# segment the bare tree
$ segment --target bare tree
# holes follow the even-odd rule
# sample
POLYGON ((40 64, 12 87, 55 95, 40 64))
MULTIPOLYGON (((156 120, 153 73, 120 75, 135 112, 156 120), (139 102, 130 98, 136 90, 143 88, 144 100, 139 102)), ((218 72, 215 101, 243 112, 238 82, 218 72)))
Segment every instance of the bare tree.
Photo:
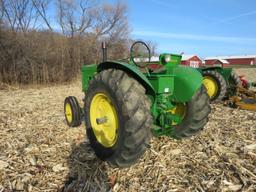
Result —
POLYGON ((62 31, 62 34, 65 34, 64 23, 63 19, 64 15, 63 5, 62 0, 58 0, 56 1, 58 17, 57 18, 59 19, 57 19, 62 31))
POLYGON ((79 71, 82 64, 98 63, 101 58, 100 40, 108 41, 109 49, 109 58, 118 59, 127 57, 129 32, 128 23, 126 13, 126 5, 119 3, 114 5, 110 4, 103 4, 101 0, 57 0, 53 1, 49 0, 0 0, 0 81, 10 83, 14 82, 25 83, 36 83, 59 82, 66 81, 74 78, 79 71), (52 1, 56 3, 57 13, 57 18, 63 34, 55 32, 49 16, 52 1), (37 30, 45 28, 46 27, 50 30, 37 30))
POLYGON ((89 0, 61 0, 57 0, 58 17, 58 21, 61 27, 63 34, 65 34, 69 35, 73 37, 75 35, 80 35, 86 32, 87 28, 88 29, 92 26, 93 20, 92 14, 92 10, 96 4, 95 1, 89 0))
POLYGON ((119 3, 116 5, 105 4, 101 4, 97 5, 96 1, 88 0, 57 0, 58 17, 58 21, 62 29, 62 32, 71 36, 92 33, 96 36, 96 39, 103 36, 107 36, 113 40, 115 38, 117 39, 122 36, 127 35, 128 31, 128 23, 126 15, 126 5, 119 3))
POLYGON ((157 48, 157 43, 153 41, 148 41, 146 42, 150 49, 152 57, 153 56, 157 54, 156 52, 157 48))
POLYGON ((47 16, 47 10, 50 0, 32 0, 33 4, 33 5, 35 8, 37 12, 41 17, 47 26, 50 31, 54 31, 53 30, 49 21, 49 18, 47 16))
POLYGON ((11 27, 12 31, 15 31, 15 28, 17 21, 16 15, 14 10, 13 12, 12 8, 11 10, 12 5, 11 7, 11 2, 8 3, 6 0, 1 0, 2 13, 2 17, 5 23, 8 23, 9 27, 11 27))
POLYGON ((126 6, 123 4, 119 3, 115 6, 114 6, 107 4, 103 4, 98 10, 97 8, 96 16, 97 20, 94 27, 96 35, 98 36, 102 36, 106 35, 110 37, 113 41, 113 38, 119 38, 126 34, 127 34, 128 28, 128 23, 126 15, 125 16, 126 10, 126 6))
POLYGON ((3 14, 4 16, 3 7, 2 0, 0 2, 0 25, 2 25, 3 21, 3 14))
POLYGON ((1 4, 3 13, 2 17, 5 23, 9 25, 13 31, 18 31, 27 32, 29 28, 33 27, 32 26, 32 23, 36 23, 38 16, 35 10, 34 10, 32 2, 29 0, 18 0, 20 1, 12 0, 1 0, 1 4))

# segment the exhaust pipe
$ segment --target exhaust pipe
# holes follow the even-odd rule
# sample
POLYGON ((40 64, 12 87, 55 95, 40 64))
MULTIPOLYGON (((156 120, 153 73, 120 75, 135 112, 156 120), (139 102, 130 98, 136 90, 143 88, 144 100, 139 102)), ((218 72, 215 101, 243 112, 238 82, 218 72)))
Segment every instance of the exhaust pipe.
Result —
POLYGON ((102 42, 102 49, 103 59, 102 57, 103 62, 106 62, 107 60, 107 51, 106 42, 102 42))

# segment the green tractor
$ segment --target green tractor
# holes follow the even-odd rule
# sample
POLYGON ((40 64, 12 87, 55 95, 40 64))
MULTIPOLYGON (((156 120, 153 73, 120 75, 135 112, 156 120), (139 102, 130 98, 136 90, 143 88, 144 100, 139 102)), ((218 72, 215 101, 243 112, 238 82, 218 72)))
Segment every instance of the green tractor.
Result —
POLYGON ((208 67, 204 68, 197 68, 198 71, 202 74, 203 78, 203 83, 207 90, 211 102, 220 102, 231 97, 232 96, 236 95, 236 90, 237 86, 241 86, 242 84, 239 76, 234 72, 232 68, 212 67, 208 67))
POLYGON ((234 72, 232 68, 210 67, 205 68, 200 68, 196 69, 203 75, 203 83, 206 88, 211 101, 214 102, 224 102, 224 104, 233 108, 237 108, 245 110, 256 111, 256 92, 250 88, 256 87, 256 82, 248 82, 243 76, 239 76, 234 72))
POLYGON ((111 165, 115 167, 128 167, 135 163, 144 153, 149 146, 151 135, 162 136, 164 135, 179 139, 191 136, 202 130, 208 120, 208 116, 211 110, 210 106, 209 97, 204 86, 202 85, 203 77, 198 71, 189 67, 180 65, 181 59, 181 55, 171 54, 165 53, 160 55, 157 65, 162 66, 160 70, 151 70, 147 67, 150 62, 150 50, 144 42, 138 41, 131 46, 129 62, 113 61, 107 61, 106 54, 106 49, 103 45, 103 62, 97 65, 86 65, 82 66, 82 90, 85 94, 84 103, 84 108, 80 107, 75 97, 70 96, 65 99, 64 106, 66 121, 69 126, 75 127, 81 124, 82 120, 85 120, 86 131, 89 141, 97 156, 111 165), (139 58, 135 54, 138 46, 143 47, 146 51, 147 59, 139 58))

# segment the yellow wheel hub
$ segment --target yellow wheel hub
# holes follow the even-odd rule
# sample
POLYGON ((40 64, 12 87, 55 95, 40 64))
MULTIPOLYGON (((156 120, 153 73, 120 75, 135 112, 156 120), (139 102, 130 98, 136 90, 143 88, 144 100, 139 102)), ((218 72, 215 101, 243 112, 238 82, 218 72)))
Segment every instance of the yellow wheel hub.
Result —
POLYGON ((108 96, 102 93, 97 93, 93 98, 90 107, 90 120, 93 131, 96 138, 99 143, 106 147, 111 147, 115 144, 117 139, 118 121, 117 113, 115 107, 114 107, 112 102, 108 96))
POLYGON ((205 76, 203 80, 203 83, 207 90, 207 92, 210 98, 212 98, 217 95, 218 91, 218 85, 215 79, 209 76, 205 76))
MULTIPOLYGON (((173 107, 173 109, 168 112, 170 112, 174 115, 178 116, 182 119, 180 120, 183 120, 186 114, 186 104, 184 103, 177 103, 175 107, 174 109, 173 107)), ((174 121, 173 120, 172 125, 177 125, 178 123, 174 121)))
POLYGON ((65 108, 65 115, 68 122, 71 123, 73 119, 72 111, 70 103, 66 103, 65 108))

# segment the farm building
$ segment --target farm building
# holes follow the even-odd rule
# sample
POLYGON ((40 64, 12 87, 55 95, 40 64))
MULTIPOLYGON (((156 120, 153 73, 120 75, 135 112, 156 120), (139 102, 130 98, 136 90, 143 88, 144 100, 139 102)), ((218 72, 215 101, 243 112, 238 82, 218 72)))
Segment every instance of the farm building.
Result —
POLYGON ((227 60, 221 59, 218 59, 214 60, 211 64, 211 65, 216 66, 225 67, 229 66, 229 62, 227 60))
POLYGON ((194 55, 182 55, 182 59, 181 64, 184 65, 189 66, 195 68, 202 67, 203 63, 202 61, 198 56, 194 55))
POLYGON ((256 65, 256 55, 243 55, 239 56, 227 56, 209 57, 205 58, 205 64, 208 65, 215 65, 220 64, 224 66, 233 65, 256 65))

